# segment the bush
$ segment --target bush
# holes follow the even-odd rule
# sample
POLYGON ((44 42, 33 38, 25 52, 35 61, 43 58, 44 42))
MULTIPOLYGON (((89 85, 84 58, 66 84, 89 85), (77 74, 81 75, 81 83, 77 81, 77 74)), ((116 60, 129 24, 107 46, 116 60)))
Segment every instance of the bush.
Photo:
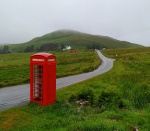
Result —
POLYGON ((98 106, 101 108, 105 108, 103 107, 107 108, 116 107, 123 108, 124 107, 124 103, 122 97, 121 99, 121 94, 120 93, 108 90, 104 90, 106 91, 102 91, 102 92, 98 99, 98 106))
POLYGON ((94 95, 92 90, 88 89, 82 89, 79 93, 75 94, 72 94, 69 99, 69 101, 73 101, 82 100, 89 101, 91 105, 92 104, 94 103, 94 95))
POLYGON ((94 102, 94 95, 92 90, 88 89, 83 89, 83 91, 82 89, 78 95, 77 94, 77 99, 80 100, 82 99, 83 100, 89 101, 92 105, 94 102))

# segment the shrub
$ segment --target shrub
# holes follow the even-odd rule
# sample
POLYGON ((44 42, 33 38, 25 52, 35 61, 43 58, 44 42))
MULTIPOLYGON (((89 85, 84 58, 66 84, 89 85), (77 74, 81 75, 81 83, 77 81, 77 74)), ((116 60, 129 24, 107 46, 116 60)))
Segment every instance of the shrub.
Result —
POLYGON ((88 89, 83 89, 81 90, 80 91, 80 92, 76 94, 72 94, 69 98, 69 101, 73 101, 82 100, 89 101, 91 105, 92 104, 94 103, 94 95, 92 90, 88 89))
POLYGON ((83 100, 89 101, 92 105, 94 102, 94 95, 92 90, 88 89, 84 89, 82 90, 81 90, 77 96, 77 99, 80 100, 82 99, 83 100))
POLYGON ((124 107, 124 103, 122 97, 121 99, 121 94, 120 93, 108 90, 104 90, 106 91, 102 91, 102 92, 98 99, 98 106, 101 108, 105 108, 103 107, 107 108, 116 107, 123 108, 124 107))

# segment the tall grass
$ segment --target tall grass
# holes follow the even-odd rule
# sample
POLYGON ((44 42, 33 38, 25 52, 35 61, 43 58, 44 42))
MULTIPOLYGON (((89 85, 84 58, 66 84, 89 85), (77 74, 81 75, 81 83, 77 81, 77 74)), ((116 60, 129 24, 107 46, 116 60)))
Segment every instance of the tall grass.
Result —
MULTIPOLYGON (((118 60, 120 63, 122 71, 120 70, 122 72, 116 71, 118 72, 112 72, 115 74, 111 75, 112 78, 113 76, 116 82, 117 80, 117 85, 122 92, 123 96, 130 101, 135 108, 142 108, 146 106, 150 103, 150 83, 149 85, 150 77, 150 54, 150 48, 141 48, 137 49, 132 49, 124 50, 126 49, 118 50, 114 50, 116 51, 110 50, 108 54, 109 55, 110 55, 118 60), (116 55, 117 53, 117 57, 116 55)), ((106 51, 105 51, 106 53, 108 52, 106 51)))

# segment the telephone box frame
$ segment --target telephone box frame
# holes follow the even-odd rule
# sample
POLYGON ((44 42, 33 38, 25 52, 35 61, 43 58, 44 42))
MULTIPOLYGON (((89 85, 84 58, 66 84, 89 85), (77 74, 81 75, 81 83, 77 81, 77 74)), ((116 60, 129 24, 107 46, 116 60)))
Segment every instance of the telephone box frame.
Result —
POLYGON ((34 102, 42 105, 45 106, 49 104, 53 104, 55 102, 56 98, 56 58, 54 55, 47 53, 39 53, 32 55, 30 58, 30 102, 34 102))

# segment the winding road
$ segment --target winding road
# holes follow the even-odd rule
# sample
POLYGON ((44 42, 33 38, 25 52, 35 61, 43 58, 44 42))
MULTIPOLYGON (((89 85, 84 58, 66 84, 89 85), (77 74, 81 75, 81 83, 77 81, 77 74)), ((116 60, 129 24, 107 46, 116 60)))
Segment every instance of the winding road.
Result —
MULTIPOLYGON (((14 86, 2 88, 0 90, 0 111, 8 109, 12 107, 25 105, 26 104, 29 102, 29 89, 30 85, 29 84, 26 84, 22 85, 14 86)), ((97 76, 104 73, 108 71, 113 67, 114 59, 111 59, 106 57, 98 50, 96 50, 98 54, 102 61, 102 64, 95 70, 91 72, 77 75, 67 77, 59 78, 57 80, 56 85, 57 89, 59 89, 75 83, 80 82, 87 79, 97 76)))

